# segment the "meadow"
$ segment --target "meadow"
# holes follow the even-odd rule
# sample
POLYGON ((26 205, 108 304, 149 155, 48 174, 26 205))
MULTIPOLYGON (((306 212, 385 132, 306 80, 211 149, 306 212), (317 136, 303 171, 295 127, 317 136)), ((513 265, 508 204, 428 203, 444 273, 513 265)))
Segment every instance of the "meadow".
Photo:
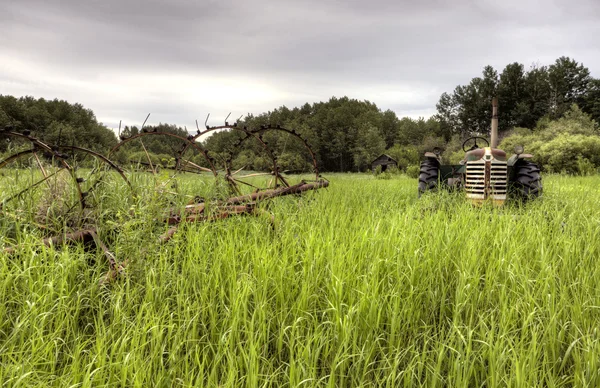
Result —
POLYGON ((0 254, 0 382, 7 387, 61 386, 70 387, 278 386, 535 387, 600 387, 600 177, 544 176, 544 198, 521 206, 514 204, 500 208, 470 206, 460 194, 442 192, 417 198, 417 180, 402 176, 381 180, 365 174, 332 174, 330 187, 298 197, 276 198, 261 206, 275 217, 242 216, 211 223, 185 224, 168 244, 159 245, 154 241, 160 232, 152 222, 164 197, 148 189, 146 201, 128 202, 121 191, 106 192, 101 211, 105 225, 117 226, 119 232, 105 236, 118 259, 129 261, 125 276, 108 283, 99 281, 108 268, 101 252, 87 251, 81 246, 41 248, 35 236, 22 231, 9 238, 9 220, 0 222, 0 246, 21 243, 18 255, 0 254))

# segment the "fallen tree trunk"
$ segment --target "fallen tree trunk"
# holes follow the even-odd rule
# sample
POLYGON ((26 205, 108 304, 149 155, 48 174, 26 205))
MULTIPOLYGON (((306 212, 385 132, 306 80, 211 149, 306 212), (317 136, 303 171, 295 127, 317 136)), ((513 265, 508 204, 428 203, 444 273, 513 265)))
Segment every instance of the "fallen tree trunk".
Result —
POLYGON ((194 214, 187 217, 180 217, 178 218, 170 217, 166 220, 168 225, 174 225, 159 237, 159 243, 163 244, 172 239, 174 235, 178 230, 179 224, 185 221, 190 223, 197 222, 210 222, 227 218, 234 215, 247 214, 252 214, 255 210, 255 203, 243 205, 220 207, 218 211, 211 215, 199 214, 194 214))
POLYGON ((293 186, 283 188, 268 190, 256 193, 250 194, 230 198, 224 202, 231 205, 247 202, 252 202, 277 197, 296 194, 329 186, 329 182, 325 180, 322 180, 310 183, 302 182, 293 186))
MULTIPOLYGON (((214 206, 233 205, 238 205, 249 202, 251 203, 262 200, 283 196, 298 194, 311 190, 315 190, 329 186, 329 181, 323 180, 309 183, 302 182, 293 186, 268 190, 230 198, 226 200, 214 203, 214 206)), ((202 214, 206 208, 206 204, 203 202, 195 204, 188 205, 183 209, 183 213, 188 214, 202 214)), ((176 224, 182 221, 182 217, 178 213, 182 210, 179 208, 173 208, 169 210, 170 216, 167 217, 166 222, 170 224, 176 224)))

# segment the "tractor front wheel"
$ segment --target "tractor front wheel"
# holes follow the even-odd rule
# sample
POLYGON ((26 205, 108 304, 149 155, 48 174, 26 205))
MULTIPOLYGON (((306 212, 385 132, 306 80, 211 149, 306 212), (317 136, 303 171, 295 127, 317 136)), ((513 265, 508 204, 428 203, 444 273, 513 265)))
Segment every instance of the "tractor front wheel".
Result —
POLYGON ((429 158, 422 162, 420 168, 420 172, 419 179, 418 188, 419 198, 424 192, 428 191, 433 190, 437 187, 439 178, 439 163, 436 159, 429 158))
POLYGON ((524 160, 514 166, 515 170, 514 179, 511 186, 514 197, 520 200, 525 201, 539 197, 542 193, 542 185, 540 169, 536 163, 524 160))

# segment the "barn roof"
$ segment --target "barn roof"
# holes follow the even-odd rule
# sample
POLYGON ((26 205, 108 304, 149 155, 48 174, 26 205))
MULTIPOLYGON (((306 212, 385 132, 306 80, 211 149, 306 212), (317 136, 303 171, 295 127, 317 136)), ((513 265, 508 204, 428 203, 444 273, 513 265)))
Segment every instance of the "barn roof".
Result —
POLYGON ((397 164, 397 161, 390 156, 386 154, 382 154, 371 162, 371 164, 372 164, 382 159, 386 159, 386 161, 388 161, 393 162, 397 164))

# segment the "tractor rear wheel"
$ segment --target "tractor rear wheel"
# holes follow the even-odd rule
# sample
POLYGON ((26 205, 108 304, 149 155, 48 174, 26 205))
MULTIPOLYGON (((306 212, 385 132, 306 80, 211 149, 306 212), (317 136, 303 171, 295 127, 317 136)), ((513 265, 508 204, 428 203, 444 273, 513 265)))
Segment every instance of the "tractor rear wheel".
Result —
POLYGON ((439 178, 439 163, 436 159, 429 158, 422 162, 420 168, 420 172, 419 179, 418 188, 419 198, 424 192, 433 190, 437 187, 439 178))
POLYGON ((512 193, 514 197, 523 201, 536 198, 541 196, 543 188, 541 178, 540 169, 536 163, 524 160, 514 166, 515 169, 514 180, 511 185, 512 193))

